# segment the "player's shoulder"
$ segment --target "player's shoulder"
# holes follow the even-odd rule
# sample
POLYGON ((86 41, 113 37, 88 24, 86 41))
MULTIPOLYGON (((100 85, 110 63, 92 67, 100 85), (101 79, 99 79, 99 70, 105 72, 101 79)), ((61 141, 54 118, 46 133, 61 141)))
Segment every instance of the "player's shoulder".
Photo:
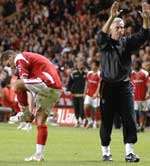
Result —
POLYGON ((97 72, 98 76, 101 76, 101 71, 99 69, 97 72))
POLYGON ((133 69, 131 72, 131 74, 136 74, 137 72, 133 69))
POLYGON ((148 71, 145 70, 145 69, 142 69, 140 70, 142 74, 143 73, 147 78, 149 75, 148 71))
POLYGON ((91 70, 86 73, 88 74, 92 74, 94 72, 91 70))
POLYGON ((16 61, 22 60, 26 62, 26 63, 30 63, 29 62, 27 58, 26 53, 25 55, 23 51, 21 54, 21 52, 17 54, 14 60, 16 64, 18 62, 16 61))

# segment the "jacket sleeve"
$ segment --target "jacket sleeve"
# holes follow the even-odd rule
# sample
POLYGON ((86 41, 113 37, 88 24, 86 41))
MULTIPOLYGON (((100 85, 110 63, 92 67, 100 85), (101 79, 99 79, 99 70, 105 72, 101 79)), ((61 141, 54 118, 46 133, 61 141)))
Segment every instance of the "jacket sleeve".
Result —
POLYGON ((109 35, 106 33, 105 33, 100 30, 97 35, 96 39, 97 43, 98 46, 101 50, 106 48, 108 46, 110 39, 109 35))
POLYGON ((136 50, 138 48, 143 44, 144 44, 144 42, 150 39, 150 34, 149 36, 150 30, 150 29, 146 29, 142 28, 139 32, 128 37, 126 37, 126 41, 125 39, 126 45, 125 43, 127 51, 131 52, 132 51, 136 50))

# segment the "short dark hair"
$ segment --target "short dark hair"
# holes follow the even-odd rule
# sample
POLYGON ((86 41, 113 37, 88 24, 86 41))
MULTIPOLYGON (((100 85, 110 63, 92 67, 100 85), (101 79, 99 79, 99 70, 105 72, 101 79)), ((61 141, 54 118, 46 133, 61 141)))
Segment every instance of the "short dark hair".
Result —
POLYGON ((16 52, 12 50, 9 50, 2 52, 0 58, 1 63, 4 63, 2 62, 9 59, 10 56, 11 58, 11 56, 16 54, 16 52))
POLYGON ((92 64, 93 62, 98 68, 100 65, 100 61, 96 60, 92 60, 92 64))

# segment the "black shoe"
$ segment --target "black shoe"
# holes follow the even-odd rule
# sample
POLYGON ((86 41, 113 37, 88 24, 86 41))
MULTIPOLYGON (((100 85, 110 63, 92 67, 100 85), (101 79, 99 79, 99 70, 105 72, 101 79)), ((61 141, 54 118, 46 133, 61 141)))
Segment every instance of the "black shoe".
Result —
POLYGON ((140 160, 140 158, 136 155, 132 153, 128 154, 130 155, 126 155, 125 160, 127 162, 139 162, 140 160))
POLYGON ((104 161, 112 161, 112 155, 104 155, 102 159, 104 161))

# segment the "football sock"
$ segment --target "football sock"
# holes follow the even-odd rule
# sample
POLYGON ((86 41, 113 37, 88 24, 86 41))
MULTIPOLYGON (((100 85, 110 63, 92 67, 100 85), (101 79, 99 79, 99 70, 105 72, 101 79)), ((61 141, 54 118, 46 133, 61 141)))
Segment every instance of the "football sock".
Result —
POLYGON ((105 155, 109 156, 111 154, 110 151, 110 146, 101 146, 102 153, 103 157, 105 155))
POLYGON ((125 145, 125 149, 126 155, 130 155, 128 154, 133 153, 133 144, 131 143, 126 143, 125 145))
POLYGON ((46 145, 46 142, 48 134, 47 126, 45 125, 41 125, 37 127, 37 137, 36 152, 38 154, 43 154, 45 143, 46 145))

